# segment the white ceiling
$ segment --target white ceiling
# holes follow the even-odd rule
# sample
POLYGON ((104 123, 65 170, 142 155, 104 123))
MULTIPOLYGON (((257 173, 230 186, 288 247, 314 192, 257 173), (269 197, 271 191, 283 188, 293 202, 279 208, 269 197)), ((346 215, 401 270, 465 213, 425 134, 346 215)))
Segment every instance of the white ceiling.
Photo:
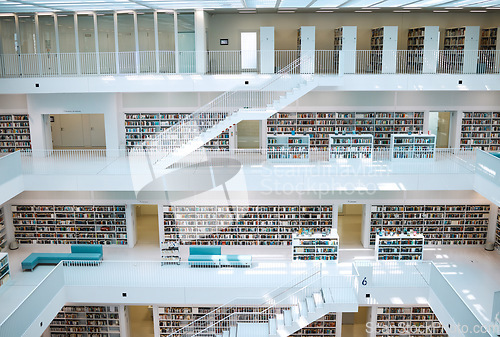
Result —
POLYGON ((110 11, 133 10, 195 9, 203 8, 208 9, 268 9, 292 11, 320 11, 340 9, 358 9, 366 7, 387 8, 401 8, 405 7, 436 9, 444 7, 460 7, 466 9, 496 7, 500 10, 500 0, 185 0, 181 1, 177 0, 0 0, 0 13, 24 13, 47 12, 110 11))

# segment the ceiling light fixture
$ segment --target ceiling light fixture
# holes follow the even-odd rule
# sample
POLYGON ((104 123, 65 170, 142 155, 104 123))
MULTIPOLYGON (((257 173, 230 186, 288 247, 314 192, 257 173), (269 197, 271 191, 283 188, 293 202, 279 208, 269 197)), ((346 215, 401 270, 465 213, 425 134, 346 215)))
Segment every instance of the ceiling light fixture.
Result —
POLYGON ((460 10, 464 8, 460 7, 447 7, 444 9, 449 10, 460 10))
POLYGON ((471 10, 470 13, 485 13, 488 11, 484 10, 471 10))
POLYGON ((432 12, 437 13, 447 13, 450 11, 444 10, 435 10, 432 12))
POLYGON ((392 12, 397 13, 409 13, 412 11, 408 10, 395 10, 392 12))
POLYGON ((295 13, 295 11, 289 10, 284 10, 284 11, 282 10, 278 10, 277 13, 295 13))
POLYGON ((372 11, 366 10, 358 10, 354 12, 358 13, 372 13, 372 11))
POLYGON ((331 10, 318 10, 315 12, 320 13, 332 13, 335 11, 331 10))
POLYGON ((364 7, 366 8, 362 8, 362 10, 378 10, 381 8, 375 7, 364 7))
POLYGON ((256 14, 256 11, 249 10, 245 11, 240 10, 238 13, 241 14, 256 14))

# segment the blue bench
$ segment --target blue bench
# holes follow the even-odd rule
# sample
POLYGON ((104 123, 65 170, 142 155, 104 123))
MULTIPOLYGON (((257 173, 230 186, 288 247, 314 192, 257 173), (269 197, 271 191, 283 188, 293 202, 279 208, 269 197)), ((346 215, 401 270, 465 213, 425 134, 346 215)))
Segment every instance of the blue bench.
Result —
POLYGON ((80 261, 101 261, 103 257, 103 252, 102 245, 90 245, 78 244, 71 246, 71 253, 34 253, 30 254, 27 258, 22 261, 22 270, 24 271, 28 270, 32 271, 38 264, 57 264, 63 260, 80 261))
POLYGON ((192 246, 188 248, 190 254, 188 260, 190 266, 201 267, 250 267, 252 263, 252 257, 249 255, 225 255, 221 254, 221 246, 192 246))

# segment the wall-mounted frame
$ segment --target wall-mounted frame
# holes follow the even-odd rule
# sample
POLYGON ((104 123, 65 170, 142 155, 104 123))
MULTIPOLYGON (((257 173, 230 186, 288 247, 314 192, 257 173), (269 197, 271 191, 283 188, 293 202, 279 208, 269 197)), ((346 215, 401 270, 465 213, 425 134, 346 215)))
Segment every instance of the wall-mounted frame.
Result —
POLYGON ((220 45, 228 45, 229 43, 228 39, 220 39, 220 45))

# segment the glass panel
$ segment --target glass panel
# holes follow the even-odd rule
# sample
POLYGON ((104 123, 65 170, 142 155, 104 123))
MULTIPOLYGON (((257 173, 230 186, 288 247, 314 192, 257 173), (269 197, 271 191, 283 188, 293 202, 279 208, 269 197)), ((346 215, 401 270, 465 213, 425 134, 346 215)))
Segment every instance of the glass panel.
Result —
POLYGON ((132 14, 117 14, 118 26, 118 37, 119 59, 119 68, 120 73, 136 73, 136 67, 135 40, 134 27, 134 19, 132 14))
POLYGON ((99 54, 100 66, 100 70, 101 74, 112 74, 116 73, 116 63, 114 25, 114 15, 97 15, 98 29, 99 54))
POLYGON ((155 45, 154 22, 154 17, 152 13, 146 14, 138 14, 137 17, 138 26, 139 48, 140 51, 155 51, 155 45))
POLYGON ((76 52, 75 36, 74 27, 74 20, 73 16, 63 15, 58 15, 58 26, 60 49, 61 53, 72 53, 76 52))
POLYGON ((449 146, 449 140, 450 122, 450 118, 451 116, 450 112, 439 112, 438 123, 437 128, 437 132, 436 147, 439 148, 448 148, 449 146))
POLYGON ((182 73, 193 73, 196 71, 195 56, 195 44, 194 21, 194 13, 183 13, 177 15, 178 23, 178 38, 179 60, 179 71, 182 73))
POLYGON ((34 16, 19 16, 20 38, 20 49, 21 53, 35 53, 37 49, 36 46, 35 27, 34 16))
POLYGON ((15 20, 13 16, 11 17, 4 17, 0 18, 0 27, 1 49, 2 54, 15 54, 16 52, 15 34, 16 34, 15 24, 15 20))
POLYGON ((238 123, 237 126, 237 143, 239 149, 256 149, 260 148, 260 141, 261 121, 255 120, 246 120, 238 123))
POLYGON ((158 26, 159 46, 159 50, 166 51, 166 50, 171 51, 175 51, 174 24, 174 15, 167 13, 158 13, 158 26))
POLYGON ((91 52, 95 52, 95 43, 94 24, 94 20, 93 16, 89 15, 78 15, 78 29, 79 49, 80 53, 91 52))
POLYGON ((41 54, 41 59, 42 73, 44 74, 53 75, 57 74, 57 59, 55 54, 57 50, 55 32, 54 18, 52 15, 48 16, 44 15, 38 17, 39 27, 39 39, 41 54))

